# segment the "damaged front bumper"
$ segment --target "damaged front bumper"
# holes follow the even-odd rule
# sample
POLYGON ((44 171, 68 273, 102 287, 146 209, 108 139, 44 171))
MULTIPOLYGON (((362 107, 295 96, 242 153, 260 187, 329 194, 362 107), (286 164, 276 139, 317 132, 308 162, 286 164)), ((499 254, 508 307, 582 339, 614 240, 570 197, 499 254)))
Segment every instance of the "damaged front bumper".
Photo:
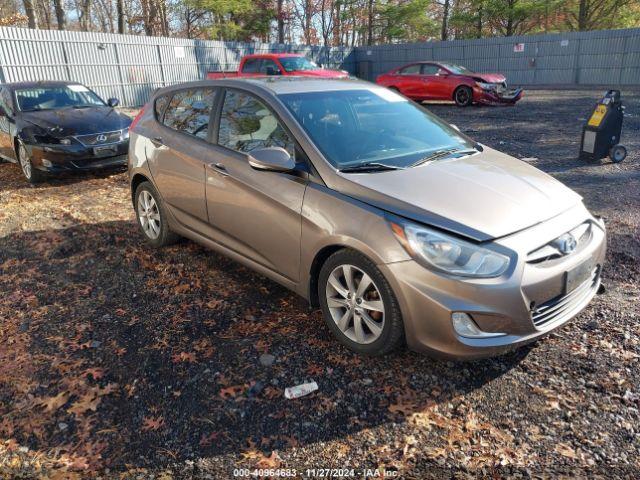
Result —
POLYGON ((487 90, 476 86, 474 89, 474 102, 487 105, 513 105, 519 101, 524 94, 524 90, 522 88, 518 88, 509 90, 487 90))
POLYGON ((129 139, 118 143, 99 147, 89 147, 75 143, 70 145, 43 145, 25 144, 31 157, 33 167, 41 171, 55 174, 70 171, 95 170, 99 169, 125 167, 127 163, 129 139))

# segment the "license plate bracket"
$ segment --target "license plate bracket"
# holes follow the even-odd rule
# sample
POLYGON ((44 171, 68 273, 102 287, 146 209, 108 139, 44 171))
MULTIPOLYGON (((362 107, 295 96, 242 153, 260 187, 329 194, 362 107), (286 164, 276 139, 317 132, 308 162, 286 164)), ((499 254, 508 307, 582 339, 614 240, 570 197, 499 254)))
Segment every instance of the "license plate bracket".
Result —
POLYGON ((585 282, 590 278, 595 267, 593 263, 594 262, 586 261, 570 270, 565 273, 565 294, 569 293, 585 282))
POLYGON ((109 145, 107 146, 102 146, 94 147, 93 150, 95 156, 98 157, 112 156, 116 154, 117 152, 117 148, 118 147, 109 145))

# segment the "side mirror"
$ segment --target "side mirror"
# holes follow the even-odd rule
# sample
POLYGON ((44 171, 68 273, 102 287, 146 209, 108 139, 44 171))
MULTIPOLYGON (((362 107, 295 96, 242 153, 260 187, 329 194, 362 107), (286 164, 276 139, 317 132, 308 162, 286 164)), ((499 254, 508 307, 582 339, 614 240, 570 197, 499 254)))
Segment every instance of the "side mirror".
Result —
POLYGON ((113 108, 114 107, 118 106, 120 102, 119 103, 119 99, 115 98, 109 98, 107 102, 108 105, 113 108))
POLYGON ((7 112, 4 107, 5 106, 0 105, 0 117, 9 117, 8 113, 7 112))
POLYGON ((295 161, 287 151, 280 147, 267 147, 253 150, 249 155, 249 163, 251 167, 258 170, 262 170, 278 172, 285 172, 293 170, 295 167, 295 161))

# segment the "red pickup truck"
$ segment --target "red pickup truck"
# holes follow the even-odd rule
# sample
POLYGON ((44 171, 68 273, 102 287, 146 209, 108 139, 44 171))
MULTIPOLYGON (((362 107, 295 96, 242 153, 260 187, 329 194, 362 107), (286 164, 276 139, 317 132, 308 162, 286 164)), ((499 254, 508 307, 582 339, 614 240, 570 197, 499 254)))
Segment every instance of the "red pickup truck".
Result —
POLYGON ((322 68, 314 62, 299 54, 281 53, 275 54, 253 54, 244 56, 241 60, 238 71, 213 71, 207 73, 207 79, 214 79, 236 77, 244 77, 272 75, 321 77, 330 78, 344 78, 349 76, 348 72, 344 71, 331 70, 322 68))

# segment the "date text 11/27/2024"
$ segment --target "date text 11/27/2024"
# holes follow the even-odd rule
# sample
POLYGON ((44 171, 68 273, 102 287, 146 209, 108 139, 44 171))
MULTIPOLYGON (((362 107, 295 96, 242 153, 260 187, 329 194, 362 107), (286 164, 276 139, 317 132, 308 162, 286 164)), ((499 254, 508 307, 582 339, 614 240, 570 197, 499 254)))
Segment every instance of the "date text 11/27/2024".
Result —
POLYGON ((233 477, 273 478, 358 478, 398 478, 399 472, 395 470, 387 470, 383 468, 365 468, 361 469, 349 468, 309 468, 302 470, 291 469, 287 468, 265 469, 258 469, 241 468, 233 470, 233 477))

